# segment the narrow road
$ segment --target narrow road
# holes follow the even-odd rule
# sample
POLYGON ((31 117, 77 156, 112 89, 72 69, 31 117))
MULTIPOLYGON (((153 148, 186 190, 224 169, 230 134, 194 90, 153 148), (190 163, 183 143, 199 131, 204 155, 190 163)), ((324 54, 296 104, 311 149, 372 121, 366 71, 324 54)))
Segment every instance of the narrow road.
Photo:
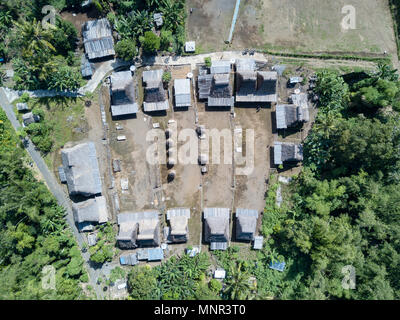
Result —
MULTIPOLYGON (((29 139, 26 148, 27 151, 37 166, 41 173, 50 191, 55 197, 57 200, 59 205, 65 208, 67 215, 65 217, 81 250, 83 245, 86 241, 85 237, 80 233, 78 231, 74 222, 72 207, 69 199, 44 161, 40 154, 35 148, 32 142, 29 139)), ((96 282, 97 279, 101 273, 101 269, 94 269, 91 265, 89 260, 90 256, 89 252, 81 252, 82 256, 86 263, 86 267, 89 274, 89 280, 90 284, 94 289, 98 299, 103 299, 103 294, 100 287, 96 282)), ((9 102, 4 92, 3 88, 0 88, 0 104, 14 128, 16 130, 22 126, 17 119, 12 106, 9 102)))

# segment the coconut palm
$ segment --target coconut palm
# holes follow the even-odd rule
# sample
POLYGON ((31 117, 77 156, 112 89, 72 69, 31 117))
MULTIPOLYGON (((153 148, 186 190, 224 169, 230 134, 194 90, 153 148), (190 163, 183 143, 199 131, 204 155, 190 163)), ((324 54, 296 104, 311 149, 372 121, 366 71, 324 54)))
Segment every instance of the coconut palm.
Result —
POLYGON ((228 296, 230 300, 240 300, 249 299, 254 288, 250 280, 250 275, 247 270, 242 270, 242 262, 240 262, 235 265, 233 263, 230 267, 227 280, 226 281, 226 287, 224 291, 228 296))
POLYGON ((40 52, 45 52, 49 50, 55 52, 56 50, 50 41, 53 39, 53 32, 52 32, 55 27, 49 24, 49 29, 43 29, 41 23, 34 18, 33 22, 24 21, 18 22, 14 22, 17 29, 17 37, 21 42, 22 52, 23 56, 27 57, 31 57, 38 54, 40 52))

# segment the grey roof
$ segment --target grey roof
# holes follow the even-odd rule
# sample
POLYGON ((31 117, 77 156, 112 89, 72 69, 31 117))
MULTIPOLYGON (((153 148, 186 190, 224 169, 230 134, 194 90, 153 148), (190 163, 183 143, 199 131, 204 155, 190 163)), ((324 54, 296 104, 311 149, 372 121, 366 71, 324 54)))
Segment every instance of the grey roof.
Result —
POLYGON ((111 84, 110 88, 112 101, 111 110, 113 116, 118 116, 137 113, 138 111, 138 105, 136 99, 135 86, 134 79, 130 71, 123 71, 121 72, 116 72, 112 73, 111 78, 111 84))
POLYGON ((303 78, 301 77, 290 77, 289 82, 292 84, 299 83, 303 81, 303 78))
POLYGON ((64 169, 61 165, 59 168, 58 166, 58 171, 60 180, 62 183, 66 183, 67 181, 67 180, 64 169))
POLYGON ((92 233, 93 234, 89 234, 87 238, 88 238, 88 245, 90 246, 94 246, 96 244, 97 240, 97 238, 96 234, 92 233))
POLYGON ((119 232, 116 240, 126 240, 130 241, 145 240, 152 240, 157 244, 159 240, 160 227, 159 220, 159 211, 154 211, 131 212, 125 213, 121 213, 117 215, 117 221, 119 225, 119 232), (132 239, 134 234, 136 234, 136 238, 132 239))
POLYGON ((25 111, 30 109, 27 103, 17 103, 16 106, 18 111, 25 111))
POLYGON ((148 251, 148 261, 159 261, 163 259, 164 258, 164 254, 162 249, 160 248, 149 248, 148 251))
POLYGON ((300 117, 301 115, 301 108, 294 105, 290 105, 286 104, 284 105, 277 105, 276 108, 276 115, 277 129, 285 129, 294 125, 301 121, 300 117))
POLYGON ((26 126, 32 123, 38 122, 40 120, 40 116, 36 115, 35 115, 31 112, 30 112, 22 115, 23 124, 26 126))
POLYGON ((229 238, 229 232, 230 208, 204 208, 205 232, 205 241, 210 243, 215 242, 227 242, 229 238))
POLYGON ((107 209, 106 200, 104 196, 92 198, 78 203, 73 203, 72 207, 73 211, 74 219, 76 223, 88 222, 95 223, 104 223, 108 221, 108 214, 107 209))
POLYGON ((234 98, 232 95, 232 88, 230 84, 230 75, 227 73, 223 74, 214 74, 211 88, 209 97, 208 98, 208 106, 212 106, 216 107, 221 106, 233 106, 234 102, 234 98))
POLYGON ((289 143, 275 142, 274 145, 274 161, 275 165, 279 165, 284 163, 285 162, 293 162, 302 161, 303 159, 303 149, 302 145, 298 144, 289 143))
POLYGON ((175 103, 176 107, 182 107, 191 106, 191 97, 190 80, 188 79, 175 79, 174 82, 175 99, 175 103))
POLYGON ((190 209, 188 208, 176 208, 168 210, 167 211, 167 220, 169 220, 170 227, 170 234, 173 236, 182 236, 187 234, 188 232, 188 220, 190 217, 190 209))
POLYGON ((293 94, 291 95, 291 99, 292 103, 303 108, 308 108, 308 95, 305 93, 301 93, 299 94, 293 94))
POLYGON ((112 30, 109 21, 105 18, 97 20, 88 21, 84 24, 82 30, 83 40, 85 51, 88 56, 89 60, 108 56, 115 55, 114 44, 112 34, 112 30))
POLYGON ((213 75, 209 74, 204 74, 206 75, 199 75, 198 78, 198 84, 199 98, 200 100, 207 99, 210 93, 213 79, 213 75))
POLYGON ((253 240, 255 232, 256 232, 258 216, 258 212, 257 210, 237 208, 236 211, 236 238, 240 240, 253 240))
POLYGON ((228 246, 228 243, 226 242, 211 242, 210 245, 210 250, 214 251, 215 250, 225 250, 223 251, 227 250, 228 246))
POLYGON ((236 62, 236 71, 239 72, 245 72, 247 71, 254 72, 256 68, 256 64, 254 59, 237 59, 236 62))
POLYGON ((162 81, 162 77, 163 73, 164 73, 162 69, 157 69, 155 70, 151 70, 143 71, 142 78, 143 78, 143 82, 148 85, 148 83, 153 81, 158 82, 162 81))
POLYGON ((62 161, 67 180, 68 190, 71 195, 80 194, 85 196, 89 196, 102 193, 102 187, 95 146, 93 142, 89 142, 87 143, 83 143, 67 149, 63 149, 61 153, 62 161))
POLYGON ((236 102, 277 102, 277 78, 278 80, 277 72, 267 71, 269 72, 264 72, 260 71, 256 72, 247 71, 237 72, 237 83, 236 102))
POLYGON ((153 19, 156 24, 157 27, 159 27, 163 25, 163 18, 161 13, 154 13, 153 15, 153 19))
POLYGON ((88 59, 87 59, 85 55, 82 55, 81 62, 81 72, 83 77, 91 77, 93 74, 93 69, 91 64, 88 59))
POLYGON ((263 236, 255 236, 254 238, 253 249, 259 250, 262 249, 263 243, 263 236))
POLYGON ((231 69, 231 64, 229 60, 213 60, 212 63, 210 70, 212 75, 213 74, 230 73, 231 69))
POLYGON ((143 81, 146 87, 145 90, 145 100, 143 104, 144 110, 146 112, 158 111, 165 110, 169 110, 169 104, 166 98, 165 89, 164 91, 162 80, 163 70, 159 69, 155 70, 144 71, 142 77, 143 77, 143 81))
POLYGON ((139 263, 138 258, 136 253, 132 253, 134 254, 124 255, 120 256, 120 261, 121 265, 137 265, 139 263))

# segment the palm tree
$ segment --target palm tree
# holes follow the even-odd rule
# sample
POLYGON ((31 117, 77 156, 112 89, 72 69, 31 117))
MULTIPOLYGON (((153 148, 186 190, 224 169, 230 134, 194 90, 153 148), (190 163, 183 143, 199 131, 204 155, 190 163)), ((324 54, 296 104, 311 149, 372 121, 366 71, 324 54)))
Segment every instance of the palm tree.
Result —
POLYGON ((23 21, 19 23, 15 21, 15 25, 17 28, 17 35, 21 42, 22 52, 23 56, 27 57, 31 57, 41 52, 45 52, 49 50, 55 52, 56 50, 50 42, 53 38, 53 30, 54 26, 50 25, 49 29, 43 29, 41 22, 35 20, 34 18, 33 22, 23 21))
POLYGON ((176 28, 184 23, 185 18, 184 1, 178 0, 161 0, 160 3, 161 8, 160 11, 162 12, 165 26, 169 30, 176 30, 176 28))
POLYGON ((240 262, 230 266, 229 275, 226 282, 226 287, 224 291, 229 297, 229 299, 234 300, 242 300, 247 299, 251 296, 251 292, 254 288, 250 280, 250 275, 247 270, 242 271, 242 262, 240 262))

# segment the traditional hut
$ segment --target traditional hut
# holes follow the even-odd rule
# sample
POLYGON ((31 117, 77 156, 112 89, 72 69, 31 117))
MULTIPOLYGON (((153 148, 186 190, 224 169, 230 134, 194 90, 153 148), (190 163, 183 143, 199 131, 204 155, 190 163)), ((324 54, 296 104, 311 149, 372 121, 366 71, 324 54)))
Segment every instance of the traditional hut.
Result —
POLYGON ((256 232, 258 216, 258 212, 257 210, 237 208, 236 211, 236 239, 244 241, 252 241, 256 232))
POLYGON ((136 101, 135 85, 133 77, 131 71, 122 71, 120 72, 113 72, 110 77, 111 83, 110 87, 111 103, 111 112, 113 117, 134 114, 138 113, 138 105, 136 101))
POLYGON ((204 238, 205 242, 210 242, 210 250, 226 250, 228 246, 229 236, 229 231, 230 209, 228 208, 204 208, 204 238))
POLYGON ((89 60, 111 56, 115 55, 114 44, 112 34, 112 30, 109 22, 105 17, 103 19, 88 21, 84 24, 82 30, 84 48, 89 60))
POLYGON ((280 165, 286 162, 298 162, 303 160, 303 148, 301 144, 287 143, 279 142, 275 142, 274 145, 274 164, 276 165, 280 165))
POLYGON ((81 202, 73 203, 72 208, 73 212, 74 220, 78 227, 79 231, 87 231, 93 229, 93 225, 104 223, 108 221, 108 213, 107 209, 106 200, 104 196, 98 196, 81 202))
POLYGON ((189 236, 188 231, 189 233, 188 224, 188 220, 190 217, 190 208, 174 208, 167 210, 167 219, 169 223, 170 227, 169 235, 168 236, 168 240, 174 243, 182 243, 187 242, 189 236))
POLYGON ((143 103, 145 113, 146 112, 150 112, 168 110, 169 108, 168 100, 166 98, 166 94, 164 89, 162 80, 163 70, 160 69, 156 70, 143 71, 143 82, 145 85, 145 100, 143 103))

